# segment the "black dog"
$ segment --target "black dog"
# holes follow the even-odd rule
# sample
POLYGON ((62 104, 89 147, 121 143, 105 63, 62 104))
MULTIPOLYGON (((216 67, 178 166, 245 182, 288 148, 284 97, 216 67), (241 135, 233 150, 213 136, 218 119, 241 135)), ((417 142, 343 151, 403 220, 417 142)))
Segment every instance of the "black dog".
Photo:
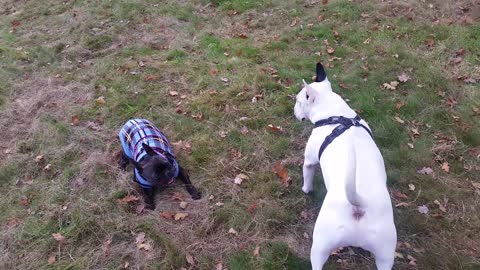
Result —
POLYGON ((176 178, 180 179, 185 185, 186 189, 194 200, 201 199, 201 194, 192 184, 186 171, 178 164, 172 151, 170 143, 162 132, 149 121, 145 119, 131 119, 122 128, 119 133, 119 137, 122 145, 122 156, 120 162, 120 167, 125 170, 127 165, 132 162, 134 166, 134 180, 142 187, 144 195, 144 199, 147 209, 154 209, 154 195, 157 189, 161 189, 171 184, 173 184, 176 178))

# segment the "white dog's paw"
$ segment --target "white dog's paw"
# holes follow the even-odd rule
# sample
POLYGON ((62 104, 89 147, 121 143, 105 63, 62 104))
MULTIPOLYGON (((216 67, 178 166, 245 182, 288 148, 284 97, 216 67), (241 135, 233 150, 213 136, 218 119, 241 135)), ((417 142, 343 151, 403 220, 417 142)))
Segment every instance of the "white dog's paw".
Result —
POLYGON ((307 194, 312 191, 312 188, 310 187, 303 186, 302 189, 303 192, 307 194))

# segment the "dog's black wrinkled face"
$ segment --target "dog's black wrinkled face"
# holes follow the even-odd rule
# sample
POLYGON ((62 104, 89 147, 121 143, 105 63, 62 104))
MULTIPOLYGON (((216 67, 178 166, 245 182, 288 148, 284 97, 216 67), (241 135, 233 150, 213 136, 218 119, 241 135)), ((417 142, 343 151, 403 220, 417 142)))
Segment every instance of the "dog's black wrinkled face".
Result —
POLYGON ((158 187, 168 185, 174 176, 175 172, 174 168, 167 159, 159 155, 155 152, 146 144, 141 144, 147 153, 147 155, 139 162, 134 162, 134 165, 139 172, 142 176, 144 178, 153 185, 158 187))
POLYGON ((172 165, 166 160, 164 158, 157 155, 155 156, 150 156, 148 155, 142 160, 140 173, 144 178, 155 186, 164 186, 168 184, 174 176, 174 169, 172 165))

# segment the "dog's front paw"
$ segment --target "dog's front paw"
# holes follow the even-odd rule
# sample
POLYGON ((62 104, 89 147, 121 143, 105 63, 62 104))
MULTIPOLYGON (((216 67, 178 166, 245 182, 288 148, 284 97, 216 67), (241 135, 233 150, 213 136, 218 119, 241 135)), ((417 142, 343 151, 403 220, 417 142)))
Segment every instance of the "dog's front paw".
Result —
POLYGON ((197 191, 198 190, 193 190, 190 194, 193 200, 197 200, 201 199, 201 192, 197 191))
POLYGON ((313 190, 311 188, 304 186, 303 185, 302 190, 303 192, 307 194, 311 192, 313 190))

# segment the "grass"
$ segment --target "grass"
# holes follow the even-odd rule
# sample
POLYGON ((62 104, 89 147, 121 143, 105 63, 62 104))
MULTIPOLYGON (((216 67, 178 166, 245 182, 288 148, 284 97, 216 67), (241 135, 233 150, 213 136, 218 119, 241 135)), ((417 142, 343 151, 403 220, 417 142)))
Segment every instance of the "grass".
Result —
MULTIPOLYGON (((335 91, 343 96, 369 123, 386 163, 389 188, 407 194, 408 200, 392 196, 393 204, 408 202, 408 206, 394 208, 399 242, 397 251, 404 257, 396 258, 395 269, 409 269, 408 255, 415 257, 418 269, 477 269, 480 265, 478 256, 480 216, 478 191, 471 183, 478 183, 479 115, 478 67, 479 25, 462 23, 462 16, 472 16, 473 6, 459 14, 454 1, 433 1, 433 8, 422 2, 385 3, 378 1, 331 1, 327 4, 296 1, 249 1, 227 0, 182 2, 174 1, 78 1, 62 2, 50 1, 5 4, 0 11, 0 135, 0 187, 3 195, 0 201, 1 251, 0 268, 45 269, 117 269, 126 266, 145 269, 211 269, 220 264, 229 269, 310 269, 309 254, 314 223, 326 191, 318 175, 314 194, 306 196, 300 191, 302 152, 312 127, 293 118, 293 96, 298 92, 303 78, 310 82, 316 61, 324 63, 335 91), (178 158, 204 195, 201 201, 191 201, 182 186, 167 189, 157 196, 156 211, 136 214, 136 205, 122 205, 117 199, 138 194, 130 172, 124 173, 117 168, 115 156, 120 147, 115 137, 119 127, 131 117, 145 117, 157 124, 173 142, 190 143, 191 149, 179 149, 178 158), (288 168, 292 183, 284 188, 272 170, 279 160, 288 168), (411 78, 393 90, 384 89, 383 84, 396 80, 404 72, 411 78), (185 212, 190 215, 183 221, 167 220, 159 212, 185 212), (138 248, 134 240, 141 231, 152 246, 150 252, 138 248), (182 193, 189 205, 184 211, 172 197, 175 191, 182 193), (240 186, 233 185, 233 180, 239 172, 249 176, 240 186), (422 167, 432 167, 433 175, 422 175, 415 172, 422 167), (420 214, 416 208, 422 205, 429 206, 429 215, 420 214), (67 239, 60 244, 51 236, 59 232, 67 239), (186 262, 186 254, 194 256, 195 267, 186 262), (282 127, 282 132, 271 131, 269 124, 282 127), (73 115, 80 119, 78 126, 71 124, 73 115), (326 53, 327 44, 336 50, 333 54, 326 53), (463 78, 474 78, 476 83, 465 83, 463 78), (94 101, 104 96, 105 105, 94 101), (395 115, 406 122, 402 124, 394 120, 395 115), (48 257, 55 257, 55 263, 48 264, 48 257), (447 208, 442 212, 435 200, 447 208), (446 162, 449 166, 448 172, 441 168, 446 162), (439 13, 446 15, 436 23, 439 13), (232 227, 238 234, 228 234, 232 227), (257 246, 260 254, 252 255, 257 246)), ((326 269, 374 269, 374 259, 367 253, 347 248, 327 261, 326 269)))

